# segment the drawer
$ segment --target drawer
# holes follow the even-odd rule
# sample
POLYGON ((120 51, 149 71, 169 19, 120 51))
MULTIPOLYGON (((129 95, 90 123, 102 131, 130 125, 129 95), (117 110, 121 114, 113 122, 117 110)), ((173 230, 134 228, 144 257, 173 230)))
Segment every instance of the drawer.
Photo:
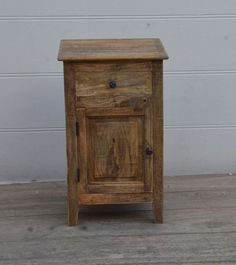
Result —
POLYGON ((136 95, 151 95, 152 91, 152 67, 151 62, 139 62, 135 63, 121 62, 116 63, 90 63, 88 64, 84 63, 76 64, 74 65, 75 75, 75 83, 76 93, 77 97, 106 97, 113 96, 136 95))

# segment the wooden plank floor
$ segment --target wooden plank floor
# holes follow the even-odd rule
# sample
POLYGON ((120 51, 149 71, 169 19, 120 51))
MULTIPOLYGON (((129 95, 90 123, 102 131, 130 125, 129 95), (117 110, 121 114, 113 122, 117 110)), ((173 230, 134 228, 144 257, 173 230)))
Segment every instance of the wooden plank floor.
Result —
POLYGON ((67 226, 66 203, 66 186, 65 182, 38 183, 5 185, 0 186, 0 265, 78 265, 106 265, 173 264, 236 264, 236 176, 208 175, 196 176, 165 177, 165 206, 164 219, 165 223, 161 225, 152 223, 153 216, 148 205, 92 206, 81 210, 79 226, 71 228, 67 226))

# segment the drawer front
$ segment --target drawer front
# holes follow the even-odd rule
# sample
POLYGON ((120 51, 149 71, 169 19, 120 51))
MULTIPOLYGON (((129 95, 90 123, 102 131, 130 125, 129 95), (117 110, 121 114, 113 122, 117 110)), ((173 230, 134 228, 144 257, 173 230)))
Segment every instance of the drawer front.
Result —
POLYGON ((152 79, 151 62, 127 63, 123 62, 121 63, 91 63, 75 64, 75 79, 76 93, 77 97, 92 97, 97 96, 104 97, 124 95, 151 95, 152 91, 152 79))

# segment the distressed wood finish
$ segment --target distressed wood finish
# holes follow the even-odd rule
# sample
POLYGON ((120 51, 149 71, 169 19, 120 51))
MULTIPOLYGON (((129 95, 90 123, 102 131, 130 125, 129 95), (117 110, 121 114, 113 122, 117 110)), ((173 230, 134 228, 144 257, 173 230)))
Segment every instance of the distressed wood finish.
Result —
POLYGON ((66 132, 67 154, 67 170, 68 192, 68 224, 72 226, 77 224, 79 210, 77 200, 77 161, 76 138, 76 120, 75 101, 75 97, 76 99, 73 81, 74 80, 73 67, 71 63, 66 62, 64 65, 64 72, 65 98, 66 120, 66 128, 67 128, 66 132))
POLYGON ((61 43, 59 52, 58 56, 58 60, 67 61, 93 61, 116 60, 147 60, 145 59, 154 60, 159 60, 168 59, 168 56, 160 40, 158 39, 111 39, 109 40, 63 40, 61 43))
POLYGON ((86 116, 89 117, 99 117, 97 116, 104 117, 110 117, 131 116, 137 116, 144 115, 145 112, 144 109, 137 109, 124 107, 122 108, 90 108, 86 109, 86 116))
MULTIPOLYGON (((122 193, 126 193, 124 194, 135 192, 133 193, 143 192, 147 190, 148 191, 146 183, 144 183, 144 180, 132 180, 125 178, 122 182, 122 178, 113 178, 112 180, 108 181, 90 181, 87 186, 87 189, 88 193, 104 194, 119 193, 119 195, 122 195, 122 193)), ((117 199, 117 204, 119 201, 119 199, 117 199)))
POLYGON ((114 194, 82 194, 79 198, 79 203, 86 205, 106 204, 120 204, 129 202, 136 203, 147 203, 151 201, 152 199, 152 194, 147 192, 148 193, 134 193, 114 194))
POLYGON ((161 223, 163 218, 163 121, 162 60, 168 58, 159 39, 138 39, 136 40, 70 40, 62 41, 58 58, 64 61, 65 67, 65 85, 67 128, 68 174, 68 191, 69 225, 77 224, 79 205, 102 204, 139 203, 148 202, 153 204, 155 222, 161 223))
POLYGON ((121 118, 89 119, 89 134, 87 138, 90 139, 90 144, 87 149, 91 150, 89 159, 94 159, 94 169, 93 175, 95 179, 104 179, 110 180, 114 179, 133 178, 141 179, 143 175, 143 149, 142 151, 143 143, 143 124, 142 117, 138 116, 138 117, 121 118))
POLYGON ((76 90, 76 94, 78 97, 83 96, 104 96, 108 97, 116 95, 127 94, 127 93, 131 94, 144 94, 151 95, 151 81, 152 83, 151 64, 149 63, 132 63, 128 64, 123 62, 121 63, 116 63, 106 64, 102 63, 98 64, 91 63, 87 65, 80 64, 75 66, 76 90), (112 90, 109 86, 110 81, 116 81, 116 88, 112 90))
MULTIPOLYGON (((87 191, 91 193, 119 193, 151 191, 152 166, 148 167, 147 165, 152 164, 152 158, 145 155, 145 148, 150 146, 152 142, 151 133, 151 125, 149 115, 149 110, 135 110, 132 108, 123 107, 125 108, 92 108, 86 109, 86 125, 87 131, 84 131, 83 139, 87 139, 88 166, 87 177, 87 191)), ((81 157, 85 153, 81 148, 79 151, 81 157)), ((83 175, 81 174, 82 182, 83 175)))
POLYGON ((77 133, 77 143, 78 143, 77 147, 78 161, 78 165, 79 175, 83 176, 80 180, 78 186, 78 191, 81 195, 81 193, 86 193, 87 177, 88 165, 87 161, 88 161, 87 147, 86 128, 87 127, 86 122, 86 113, 85 109, 81 108, 77 108, 77 123, 79 120, 79 130, 77 133))
POLYGON ((77 97, 77 107, 88 107, 86 108, 102 107, 111 108, 116 107, 120 107, 124 108, 125 107, 129 107, 135 110, 145 108, 149 101, 149 96, 141 94, 142 93, 131 95, 127 93, 128 94, 122 95, 110 95, 109 97, 105 96, 91 96, 89 97, 85 96, 77 97))
POLYGON ((153 147, 154 151, 153 158, 153 209, 155 220, 158 224, 163 222, 163 82, 162 78, 163 68, 163 62, 153 62, 153 83, 152 90, 153 88, 152 103, 152 114, 153 136, 153 147))
POLYGON ((7 265, 50 265, 73 265, 77 264, 84 265, 108 265, 127 264, 131 265, 144 264, 162 264, 169 265, 177 264, 214 265, 222 264, 235 265, 236 219, 236 176, 222 175, 203 175, 201 176, 189 176, 165 177, 165 225, 157 226, 151 222, 153 214, 149 205, 145 204, 125 205, 125 204, 113 206, 106 205, 81 207, 80 214, 80 226, 68 229, 66 225, 67 214, 65 202, 66 186, 65 181, 55 182, 35 182, 20 184, 0 185, 0 265, 7 265))

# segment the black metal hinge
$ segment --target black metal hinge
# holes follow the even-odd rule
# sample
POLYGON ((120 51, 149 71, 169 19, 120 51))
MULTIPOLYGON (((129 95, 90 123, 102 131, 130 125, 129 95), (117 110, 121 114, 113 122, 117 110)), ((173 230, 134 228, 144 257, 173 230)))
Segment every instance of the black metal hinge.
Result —
POLYGON ((80 170, 81 169, 77 168, 77 181, 80 182, 80 170))
POLYGON ((76 125, 76 134, 78 137, 79 133, 79 122, 77 120, 76 125))

